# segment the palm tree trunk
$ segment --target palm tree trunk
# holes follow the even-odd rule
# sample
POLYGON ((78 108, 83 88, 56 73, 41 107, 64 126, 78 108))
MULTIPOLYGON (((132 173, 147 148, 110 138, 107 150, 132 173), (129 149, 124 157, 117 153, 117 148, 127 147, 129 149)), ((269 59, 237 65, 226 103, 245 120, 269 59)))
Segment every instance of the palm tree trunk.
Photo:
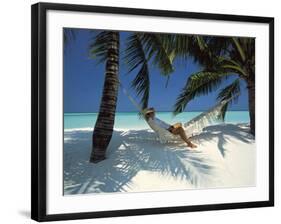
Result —
POLYGON ((248 87, 247 85, 248 91, 248 102, 249 106, 250 124, 250 131, 255 137, 255 81, 253 80, 247 80, 248 87))
POLYGON ((106 150, 111 140, 113 131, 118 94, 119 80, 118 82, 119 59, 119 32, 112 32, 112 38, 109 42, 108 49, 108 53, 106 61, 105 74, 105 79, 104 83, 102 96, 100 105, 98 117, 96 122, 92 137, 92 150, 90 160, 90 162, 96 163, 105 159, 106 150))

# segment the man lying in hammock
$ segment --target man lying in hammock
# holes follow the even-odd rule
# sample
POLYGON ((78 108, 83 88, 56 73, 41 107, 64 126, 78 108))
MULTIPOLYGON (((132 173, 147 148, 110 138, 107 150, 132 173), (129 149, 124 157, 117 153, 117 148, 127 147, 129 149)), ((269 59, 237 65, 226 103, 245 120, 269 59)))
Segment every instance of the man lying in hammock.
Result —
POLYGON ((145 118, 150 125, 153 126, 157 126, 167 130, 174 135, 179 135, 184 142, 186 142, 187 146, 192 148, 196 148, 197 146, 190 141, 186 135, 181 123, 177 123, 172 125, 168 124, 165 122, 159 119, 155 116, 155 112, 154 108, 149 108, 145 110, 144 115, 145 113, 145 118))

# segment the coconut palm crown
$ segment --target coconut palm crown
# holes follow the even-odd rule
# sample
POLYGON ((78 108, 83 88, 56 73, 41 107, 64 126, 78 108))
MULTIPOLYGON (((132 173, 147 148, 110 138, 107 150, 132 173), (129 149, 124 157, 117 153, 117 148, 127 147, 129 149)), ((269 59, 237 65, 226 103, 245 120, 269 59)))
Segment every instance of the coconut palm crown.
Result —
POLYGON ((181 35, 174 38, 175 54, 179 57, 185 59, 192 56, 195 61, 202 65, 203 69, 189 76, 174 106, 174 114, 182 113, 190 101, 199 96, 208 94, 220 88, 224 80, 232 76, 237 77, 231 84, 221 89, 217 97, 217 100, 221 101, 233 98, 221 109, 220 118, 224 119, 227 110, 230 104, 238 100, 241 86, 241 80, 243 80, 247 83, 248 93, 248 98, 250 121, 250 130, 253 135, 255 135, 255 42, 254 38, 224 37, 200 36, 185 36, 181 35))

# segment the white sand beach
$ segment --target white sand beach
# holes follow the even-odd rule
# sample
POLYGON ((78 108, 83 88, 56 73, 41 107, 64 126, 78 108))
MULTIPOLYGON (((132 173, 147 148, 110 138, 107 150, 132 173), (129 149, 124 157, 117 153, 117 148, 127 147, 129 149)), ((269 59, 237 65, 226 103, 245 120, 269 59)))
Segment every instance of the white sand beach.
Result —
POLYGON ((97 164, 89 163, 89 158, 91 151, 91 142, 92 130, 86 129, 74 129, 65 131, 64 138, 64 191, 65 195, 76 194, 111 192, 135 192, 212 188, 236 187, 255 186, 256 168, 256 150, 254 138, 249 133, 249 129, 247 124, 229 124, 219 124, 206 127, 199 135, 193 137, 192 142, 198 145, 198 149, 194 150, 187 148, 185 144, 176 142, 165 144, 161 144, 156 138, 155 134, 150 129, 136 130, 115 130, 110 144, 107 151, 107 159, 97 164))

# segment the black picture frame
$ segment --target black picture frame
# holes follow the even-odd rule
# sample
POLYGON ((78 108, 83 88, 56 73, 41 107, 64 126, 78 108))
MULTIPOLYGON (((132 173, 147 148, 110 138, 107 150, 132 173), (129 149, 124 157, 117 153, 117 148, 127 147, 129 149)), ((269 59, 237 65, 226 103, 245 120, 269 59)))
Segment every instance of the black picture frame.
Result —
POLYGON ((130 8, 109 7, 67 4, 42 3, 32 4, 32 16, 31 20, 32 30, 32 47, 31 51, 32 63, 31 67, 32 75, 32 87, 31 91, 32 95, 31 115, 32 119, 32 137, 31 174, 32 178, 31 183, 31 218, 38 221, 46 221, 79 219, 109 217, 153 214, 187 212, 229 209, 248 208, 274 206, 274 18, 266 17, 262 17, 201 13, 177 11, 170 11, 130 8), (46 213, 46 138, 46 130, 47 126, 46 113, 46 22, 46 12, 49 10, 57 10, 81 12, 94 12, 129 15, 154 16, 199 19, 223 21, 245 22, 249 22, 269 24, 269 115, 269 184, 269 200, 264 201, 203 205, 189 206, 167 207, 125 210, 61 214, 54 214, 50 215, 46 213))

